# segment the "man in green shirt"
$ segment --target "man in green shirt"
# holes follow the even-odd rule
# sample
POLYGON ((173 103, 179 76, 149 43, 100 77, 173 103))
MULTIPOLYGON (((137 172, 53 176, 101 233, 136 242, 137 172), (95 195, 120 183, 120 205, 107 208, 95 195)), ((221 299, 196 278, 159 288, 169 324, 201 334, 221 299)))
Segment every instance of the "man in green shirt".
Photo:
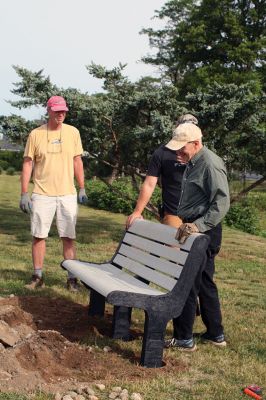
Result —
POLYGON ((165 342, 165 347, 176 347, 182 350, 193 351, 197 348, 193 339, 193 326, 196 310, 197 294, 199 298, 202 320, 208 330, 201 336, 203 340, 219 346, 225 346, 226 344, 224 336, 218 291, 213 279, 215 268, 214 259, 220 249, 222 236, 221 227, 221 221, 229 209, 230 200, 226 169, 220 157, 202 145, 202 133, 199 127, 189 122, 176 127, 172 138, 166 146, 170 149, 176 151, 178 162, 187 164, 183 177, 180 198, 176 213, 183 221, 177 232, 177 238, 182 244, 192 232, 201 232, 210 236, 210 242, 207 252, 206 264, 197 278, 180 317, 173 320, 174 330, 174 337, 165 342))

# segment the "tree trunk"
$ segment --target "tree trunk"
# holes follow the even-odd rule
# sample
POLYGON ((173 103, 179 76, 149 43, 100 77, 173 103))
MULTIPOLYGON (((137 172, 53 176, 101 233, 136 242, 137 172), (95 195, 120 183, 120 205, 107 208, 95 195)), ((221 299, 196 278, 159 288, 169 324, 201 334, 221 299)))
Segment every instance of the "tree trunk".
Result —
POLYGON ((240 200, 249 192, 253 189, 260 185, 266 180, 266 176, 264 176, 249 186, 245 188, 239 193, 235 196, 231 198, 231 204, 240 200))
POLYGON ((115 166, 112 170, 112 172, 110 176, 108 177, 107 177, 106 181, 109 185, 113 185, 112 184, 116 179, 117 178, 119 173, 119 169, 118 166, 115 166))

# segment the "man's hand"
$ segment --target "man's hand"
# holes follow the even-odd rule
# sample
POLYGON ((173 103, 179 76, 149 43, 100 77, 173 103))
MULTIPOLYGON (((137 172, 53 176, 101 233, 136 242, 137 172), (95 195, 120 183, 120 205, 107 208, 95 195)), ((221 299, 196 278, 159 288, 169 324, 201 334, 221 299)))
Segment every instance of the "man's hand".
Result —
POLYGON ((88 198, 87 196, 84 188, 81 188, 79 191, 78 197, 78 201, 79 203, 84 205, 88 204, 88 198))
POLYGON ((192 233, 196 233, 200 231, 199 230, 197 226, 193 223, 183 223, 178 229, 175 238, 180 242, 178 243, 183 244, 186 240, 192 233))
POLYGON ((28 214, 32 212, 32 201, 31 201, 28 193, 22 193, 21 196, 20 202, 19 206, 21 210, 25 213, 29 213, 28 214))
POLYGON ((134 211, 131 215, 128 216, 126 223, 126 229, 128 229, 132 223, 133 223, 135 219, 143 219, 142 215, 138 212, 134 211))

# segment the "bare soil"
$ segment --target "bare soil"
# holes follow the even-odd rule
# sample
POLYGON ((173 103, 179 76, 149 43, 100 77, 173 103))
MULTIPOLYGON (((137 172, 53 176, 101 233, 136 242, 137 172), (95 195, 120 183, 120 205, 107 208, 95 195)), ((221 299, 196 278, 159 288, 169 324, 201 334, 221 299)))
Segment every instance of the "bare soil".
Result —
MULTIPOLYGON (((163 368, 153 369, 142 368, 138 363, 140 356, 139 352, 135 353, 125 345, 121 346, 118 340, 109 341, 110 351, 103 351, 106 344, 106 337, 110 337, 112 316, 107 313, 104 318, 87 317, 87 307, 62 298, 34 297, 13 297, 0 299, 0 319, 19 335, 19 339, 15 345, 11 346, 0 342, 0 392, 30 393, 39 390, 50 393, 70 389, 74 387, 96 383, 119 385, 136 380, 151 379, 164 374, 174 373, 187 368, 182 361, 172 358, 170 353, 166 352, 164 359, 166 364, 163 368)), ((138 338, 141 332, 133 331, 132 335, 138 338)))

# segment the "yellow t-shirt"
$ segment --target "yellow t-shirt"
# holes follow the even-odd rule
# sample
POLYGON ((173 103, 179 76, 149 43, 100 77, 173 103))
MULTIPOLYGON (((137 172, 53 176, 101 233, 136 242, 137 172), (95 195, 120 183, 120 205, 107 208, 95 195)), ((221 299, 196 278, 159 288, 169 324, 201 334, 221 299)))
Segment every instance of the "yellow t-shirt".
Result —
POLYGON ((34 188, 32 192, 50 196, 58 196, 71 194, 75 194, 76 190, 74 184, 74 166, 73 161, 75 156, 82 155, 83 151, 79 131, 71 125, 63 124, 61 131, 51 131, 47 129, 47 125, 45 124, 33 130, 30 134, 27 141, 24 153, 24 157, 29 157, 34 161, 33 174, 34 188))

